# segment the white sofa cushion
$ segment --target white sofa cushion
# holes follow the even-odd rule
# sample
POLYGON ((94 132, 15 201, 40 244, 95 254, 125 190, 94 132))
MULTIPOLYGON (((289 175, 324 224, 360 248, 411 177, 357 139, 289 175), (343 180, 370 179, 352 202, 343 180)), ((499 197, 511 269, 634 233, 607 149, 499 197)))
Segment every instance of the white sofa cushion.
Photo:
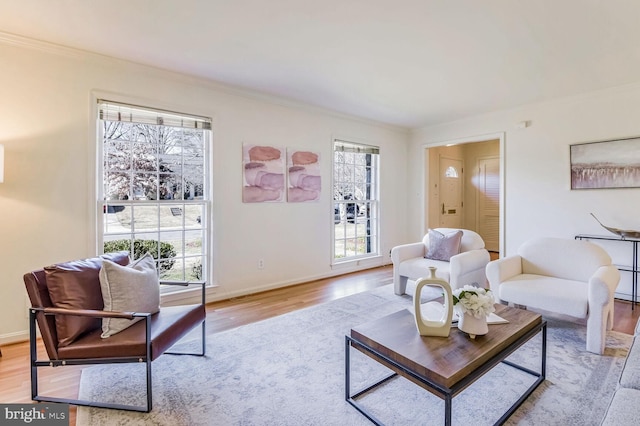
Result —
POLYGON ((640 391, 635 389, 620 388, 617 389, 611 402, 608 408, 604 419, 601 424, 601 426, 616 426, 637 425, 640 417, 640 391))
POLYGON ((421 258, 412 258, 399 263, 399 271, 400 275, 415 279, 422 277, 429 277, 429 266, 433 266, 437 268, 436 272, 436 276, 448 282, 450 281, 450 262, 429 259, 421 258))
POLYGON ((622 387, 640 390, 640 341, 638 336, 635 336, 626 358, 622 373, 621 374, 619 382, 622 387))
POLYGON ((554 312, 558 312, 579 318, 586 318, 588 310, 588 293, 585 289, 585 283, 583 282, 533 274, 522 274, 503 281, 499 287, 499 298, 516 304, 554 312), (552 293, 555 297, 547 297, 552 293))

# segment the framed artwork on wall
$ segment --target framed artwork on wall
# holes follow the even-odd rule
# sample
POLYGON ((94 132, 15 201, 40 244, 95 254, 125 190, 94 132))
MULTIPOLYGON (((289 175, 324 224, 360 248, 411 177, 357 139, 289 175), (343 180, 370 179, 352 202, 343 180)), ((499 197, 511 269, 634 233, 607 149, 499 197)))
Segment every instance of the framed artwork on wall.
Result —
POLYGON ((248 203, 277 202, 283 202, 285 195, 285 152, 284 148, 269 146, 254 145, 244 143, 243 148, 243 202, 248 203))
POLYGON ((618 188, 631 188, 640 187, 640 137, 584 143, 570 145, 571 185, 571 189, 595 189, 618 188))
POLYGON ((317 202, 320 198, 321 191, 320 158, 319 153, 296 149, 288 148, 287 153, 288 189, 288 193, 287 198, 288 202, 317 202))

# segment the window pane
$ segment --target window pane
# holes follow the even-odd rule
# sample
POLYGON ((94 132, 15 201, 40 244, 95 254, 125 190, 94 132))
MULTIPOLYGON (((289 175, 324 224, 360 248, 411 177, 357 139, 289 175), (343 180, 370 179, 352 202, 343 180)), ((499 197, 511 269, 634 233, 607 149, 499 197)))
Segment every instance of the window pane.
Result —
POLYGON ((108 200, 124 200, 128 198, 128 196, 130 185, 130 174, 127 172, 106 172, 105 193, 105 198, 108 200))
POLYGON ((157 146, 151 143, 149 144, 145 143, 135 142, 132 146, 132 150, 131 154, 133 169, 137 172, 143 171, 152 172, 159 172, 158 168, 157 146))
POLYGON ((104 234, 111 234, 108 239, 104 239, 105 241, 112 240, 119 238, 123 235, 126 235, 130 229, 129 224, 130 223, 131 207, 125 205, 111 204, 105 204, 103 208, 103 214, 104 234), (124 222, 126 226, 121 225, 124 222))
POLYGON ((131 141, 132 127, 133 125, 130 123, 116 122, 110 121, 102 121, 103 126, 104 140, 107 141, 131 141))
POLYGON ((379 150, 375 147, 365 147, 350 143, 346 149, 344 141, 336 142, 334 154, 334 206, 333 210, 334 228, 333 234, 334 244, 334 259, 342 260, 377 254, 377 230, 378 222, 374 219, 377 215, 377 210, 375 183, 377 179, 377 159, 379 150))
MULTIPOLYGON (((205 192, 207 177, 206 154, 211 133, 209 122, 200 117, 188 116, 183 121, 178 113, 168 116, 163 112, 100 101, 101 116, 107 118, 101 120, 99 141, 102 145, 102 176, 100 200, 107 200, 101 204, 102 236, 105 252, 123 250, 129 250, 134 260, 149 252, 156 260, 161 278, 173 280, 195 279, 199 280, 206 279, 208 259, 206 239, 207 206, 209 197, 205 192), (185 124, 192 125, 197 124, 197 128, 179 127, 185 124), (151 124, 166 122, 173 125, 151 124)), ((183 290, 184 287, 163 287, 162 291, 183 290)))
POLYGON ((445 177, 452 178, 458 178, 458 173, 454 166, 449 166, 445 171, 445 177))
POLYGON ((185 224, 188 230, 190 227, 197 228, 201 227, 204 223, 203 218, 205 218, 204 209, 202 205, 186 205, 184 213, 185 219, 185 224))
POLYGON ((185 260, 185 272, 186 274, 185 279, 191 281, 193 280, 198 281, 202 280, 204 276, 202 256, 186 257, 185 260))
POLYGON ((161 173, 159 176, 159 200, 171 200, 175 199, 175 195, 176 189, 182 186, 176 182, 177 177, 176 174, 170 173, 161 173))
POLYGON ((135 173, 133 176, 132 188, 134 200, 157 200, 159 196, 158 193, 158 176, 154 173, 135 173))

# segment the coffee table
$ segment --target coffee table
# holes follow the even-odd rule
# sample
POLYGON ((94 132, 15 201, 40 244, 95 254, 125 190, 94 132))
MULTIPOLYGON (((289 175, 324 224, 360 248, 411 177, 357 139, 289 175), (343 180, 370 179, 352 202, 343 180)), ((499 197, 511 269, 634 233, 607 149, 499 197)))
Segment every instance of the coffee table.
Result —
POLYGON ((449 337, 421 337, 417 330, 412 312, 404 310, 352 328, 350 334, 345 337, 345 399, 376 425, 382 424, 370 411, 357 402, 357 398, 399 375, 411 381, 444 400, 444 425, 451 425, 452 401, 455 396, 501 362, 535 376, 536 380, 496 423, 502 425, 546 377, 546 323, 539 314, 524 310, 496 304, 496 314, 510 322, 503 324, 489 325, 489 334, 471 339, 462 331, 452 327, 449 337), (352 393, 350 387, 350 354, 351 348, 356 349, 393 371, 390 375, 362 390, 352 393), (534 371, 506 360, 508 356, 538 333, 542 333, 540 372, 534 371))

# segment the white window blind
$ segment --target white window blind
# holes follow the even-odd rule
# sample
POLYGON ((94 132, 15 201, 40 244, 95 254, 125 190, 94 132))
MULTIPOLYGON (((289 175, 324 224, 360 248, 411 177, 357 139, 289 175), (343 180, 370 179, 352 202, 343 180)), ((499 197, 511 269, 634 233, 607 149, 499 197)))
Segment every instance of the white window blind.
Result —
POLYGON ((379 154, 380 152, 379 148, 375 146, 364 145, 346 141, 335 139, 334 142, 334 151, 355 153, 362 154, 379 154))
POLYGON ((107 121, 146 124, 196 129, 211 130, 211 119, 203 117, 175 113, 168 111, 132 106, 104 100, 99 100, 99 119, 107 121))

